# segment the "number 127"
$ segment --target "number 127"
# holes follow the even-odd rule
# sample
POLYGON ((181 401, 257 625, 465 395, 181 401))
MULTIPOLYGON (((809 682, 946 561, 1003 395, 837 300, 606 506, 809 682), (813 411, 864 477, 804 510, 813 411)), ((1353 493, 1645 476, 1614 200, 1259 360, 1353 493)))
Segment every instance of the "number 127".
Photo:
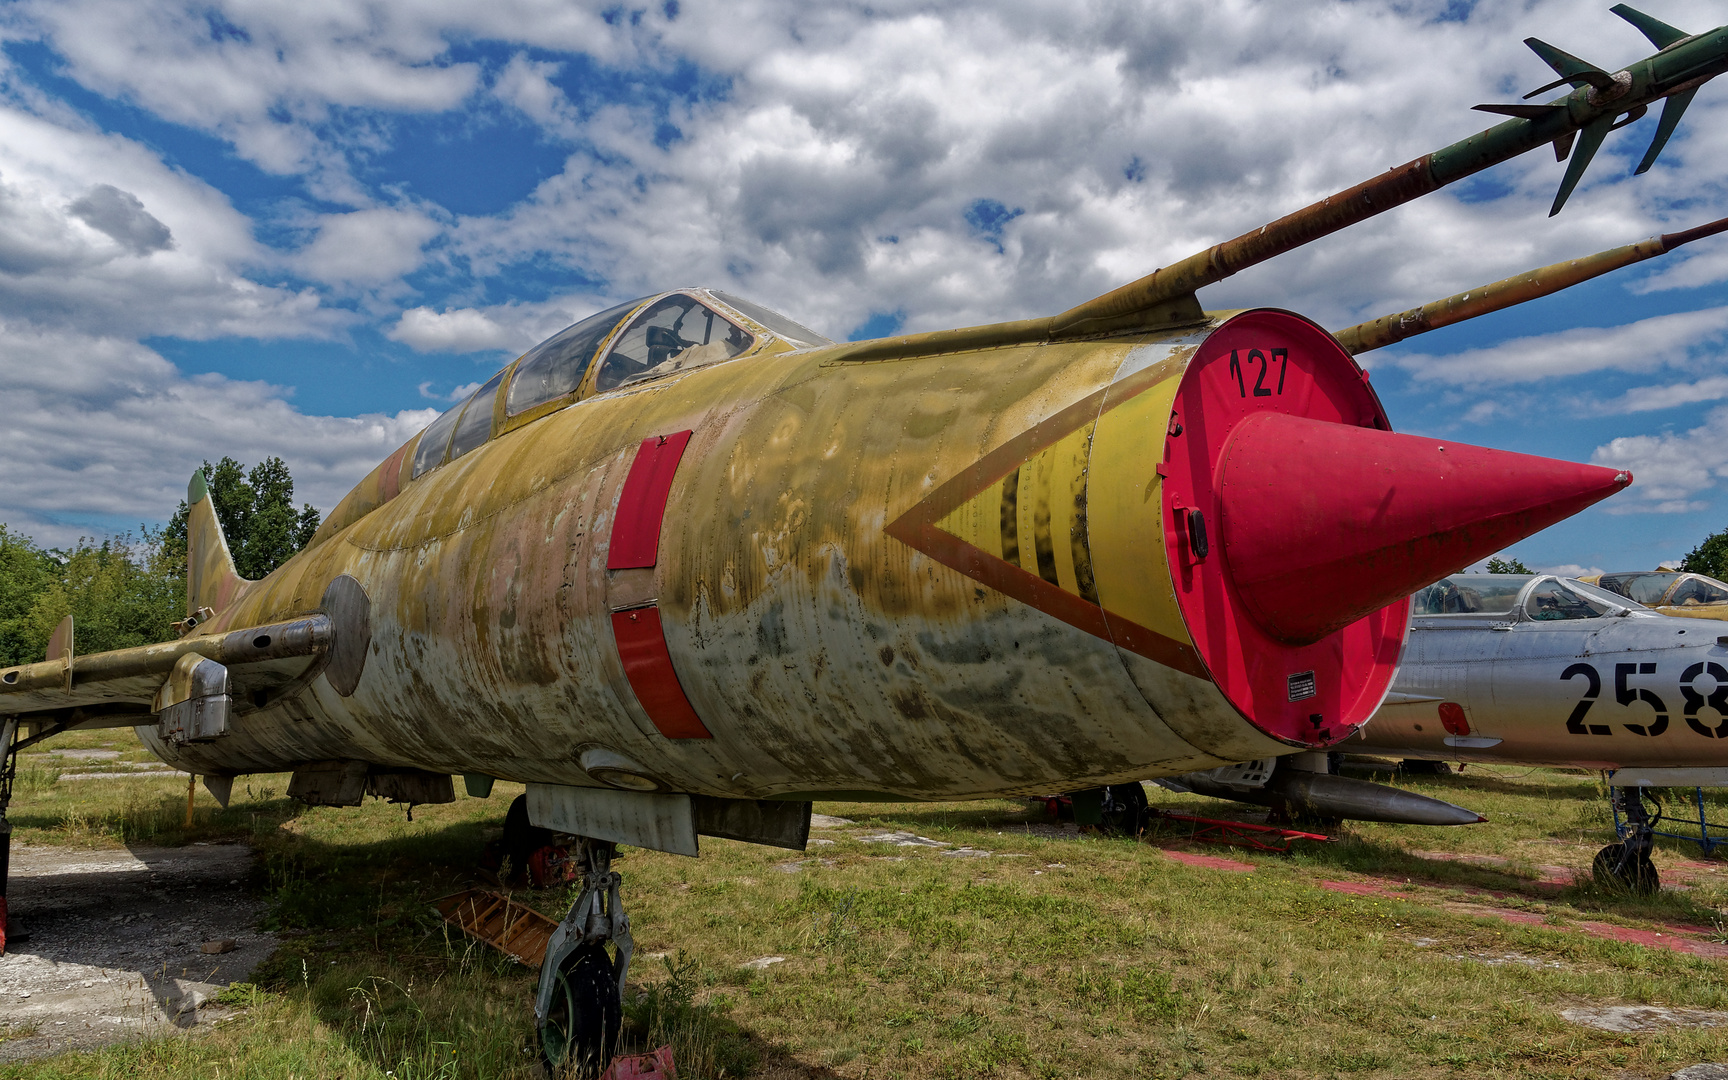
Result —
POLYGON ((1228 372, 1238 382, 1239 396, 1246 398, 1249 394, 1244 374, 1245 367, 1259 364, 1252 388, 1252 397, 1264 397, 1282 394, 1288 359, 1288 348, 1274 348, 1270 350, 1272 359, 1279 363, 1276 388, 1269 388, 1264 385, 1270 366, 1266 354, 1257 348, 1248 351, 1245 365, 1239 356, 1240 350, 1232 350, 1228 372))

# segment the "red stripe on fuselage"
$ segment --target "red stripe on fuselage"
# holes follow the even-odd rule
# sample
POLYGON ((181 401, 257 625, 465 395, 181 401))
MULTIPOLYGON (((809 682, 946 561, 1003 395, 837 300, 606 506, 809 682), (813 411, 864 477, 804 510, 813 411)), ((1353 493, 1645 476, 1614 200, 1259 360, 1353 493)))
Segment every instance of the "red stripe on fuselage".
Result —
POLYGON ((638 700, 654 725, 666 737, 676 739, 713 738, 691 705, 674 670, 656 605, 611 613, 612 627, 625 674, 638 700))
POLYGON ((608 570, 616 570, 653 567, 657 563, 658 542, 670 489, 683 453, 692 435, 690 430, 645 439, 639 447, 623 486, 608 548, 608 570))

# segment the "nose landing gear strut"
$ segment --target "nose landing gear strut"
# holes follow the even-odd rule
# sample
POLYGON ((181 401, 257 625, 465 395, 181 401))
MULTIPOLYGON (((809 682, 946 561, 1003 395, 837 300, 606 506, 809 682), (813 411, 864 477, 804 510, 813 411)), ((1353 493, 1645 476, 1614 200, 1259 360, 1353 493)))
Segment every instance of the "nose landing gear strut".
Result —
POLYGON ((620 901, 621 876, 609 868, 615 849, 613 843, 580 837, 577 856, 584 871, 584 888, 574 905, 550 938, 543 963, 535 1011, 542 1057, 553 1076, 573 1076, 588 1080, 598 1077, 611 1061, 621 1025, 623 988, 633 948, 629 919, 620 901))
POLYGON ((1659 875, 1650 858, 1656 821, 1650 816, 1638 787, 1610 787, 1610 799, 1613 809, 1625 816, 1625 824, 1617 824, 1621 842, 1604 847, 1594 858, 1592 870, 1594 879, 1601 884, 1613 883, 1641 895, 1655 894, 1660 888, 1659 875))

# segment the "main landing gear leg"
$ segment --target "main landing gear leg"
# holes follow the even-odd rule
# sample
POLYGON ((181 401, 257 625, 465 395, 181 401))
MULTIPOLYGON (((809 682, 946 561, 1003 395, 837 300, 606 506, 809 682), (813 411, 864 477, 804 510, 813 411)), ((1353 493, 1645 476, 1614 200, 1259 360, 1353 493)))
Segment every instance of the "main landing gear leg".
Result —
POLYGON ((11 836, 11 826, 7 816, 16 769, 16 753, 13 747, 18 725, 17 717, 8 717, 0 727, 0 956, 5 955, 9 917, 7 906, 7 886, 9 875, 9 860, 11 836))
POLYGON ((621 877, 609 868, 615 849, 612 843, 580 837, 578 855, 585 874, 583 892, 550 939, 544 959, 535 1010, 543 1060, 553 1077, 597 1078, 610 1063, 621 1026, 623 988, 633 948, 629 922, 620 899, 621 877), (606 948, 611 942, 615 955, 606 948))
POLYGON ((1593 876, 1597 882, 1605 884, 1610 882, 1639 894, 1653 894, 1660 889, 1659 875, 1650 858, 1654 827, 1640 791, 1635 787, 1610 787, 1610 798, 1613 809, 1625 815, 1625 824, 1620 827, 1621 842, 1604 847, 1596 856, 1593 865, 1593 876))

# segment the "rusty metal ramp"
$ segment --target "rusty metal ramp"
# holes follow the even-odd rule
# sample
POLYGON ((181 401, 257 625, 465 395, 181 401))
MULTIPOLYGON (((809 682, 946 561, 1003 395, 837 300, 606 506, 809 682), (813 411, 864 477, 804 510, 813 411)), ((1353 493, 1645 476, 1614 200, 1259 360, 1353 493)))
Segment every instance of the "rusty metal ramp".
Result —
POLYGON ((541 965, 549 940, 558 923, 545 915, 496 892, 475 888, 439 899, 432 904, 443 918, 467 934, 511 956, 526 965, 537 968, 541 965))

